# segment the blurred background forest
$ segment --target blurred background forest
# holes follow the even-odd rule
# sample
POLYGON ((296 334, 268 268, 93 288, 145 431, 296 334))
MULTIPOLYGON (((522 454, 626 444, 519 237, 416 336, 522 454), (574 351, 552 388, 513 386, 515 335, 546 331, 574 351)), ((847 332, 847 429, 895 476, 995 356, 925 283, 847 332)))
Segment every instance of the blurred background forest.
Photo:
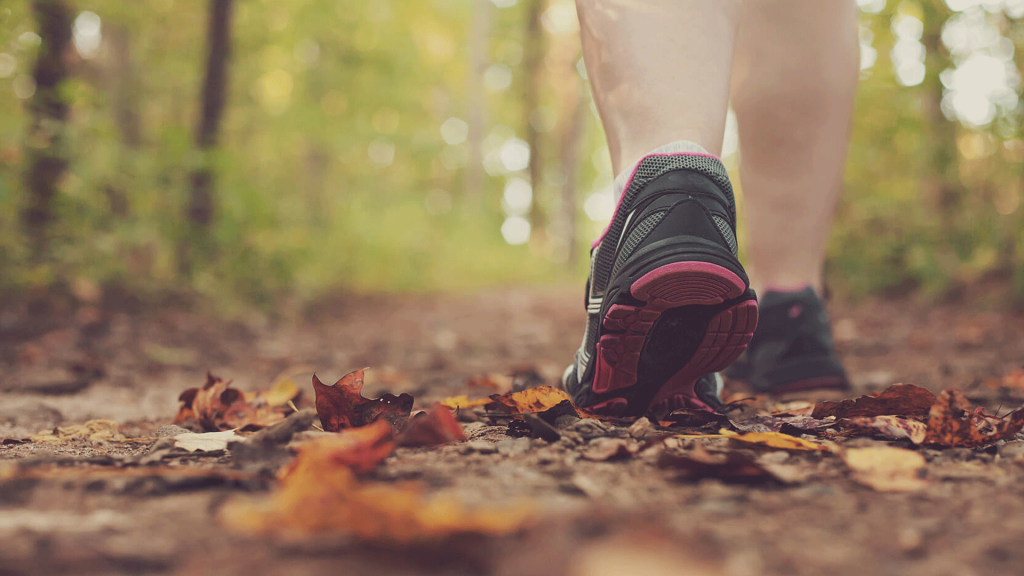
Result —
MULTIPOLYGON (((582 280, 588 241, 603 228, 613 209, 610 163, 582 65, 573 0, 145 0, 7 0, 0 9, 0 295, 55 288, 83 292, 114 286, 140 294, 192 293, 235 307, 309 300, 336 290, 375 291, 463 289, 496 284, 582 280)), ((1006 298, 1024 296, 1024 107, 1020 101, 1024 43, 1024 0, 860 0, 861 82, 844 197, 830 247, 827 281, 834 291, 852 296, 899 291, 939 298, 975 285, 995 286, 1006 298)), ((723 157, 732 170, 739 164, 735 120, 730 113, 723 157)))

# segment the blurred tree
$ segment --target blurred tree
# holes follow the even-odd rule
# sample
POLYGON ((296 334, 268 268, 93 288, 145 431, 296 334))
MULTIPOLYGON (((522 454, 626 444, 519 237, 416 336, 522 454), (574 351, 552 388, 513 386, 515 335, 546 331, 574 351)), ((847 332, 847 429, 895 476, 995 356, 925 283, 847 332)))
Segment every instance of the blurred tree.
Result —
POLYGON ((62 86, 68 75, 65 53, 71 41, 71 21, 68 6, 61 0, 33 0, 32 6, 39 32, 40 45, 32 75, 35 89, 28 106, 31 118, 26 144, 28 167, 26 175, 27 202, 22 214, 22 221, 34 260, 38 263, 46 259, 49 251, 49 228, 55 219, 54 204, 60 182, 68 165, 68 151, 64 148, 68 105, 62 86))
POLYGON ((214 172, 211 153, 217 148, 220 127, 226 99, 228 65, 230 53, 231 13, 233 0, 210 0, 207 36, 207 58, 205 76, 202 88, 199 120, 196 132, 195 142, 202 154, 201 164, 190 174, 191 191, 187 212, 188 220, 192 233, 184 240, 180 264, 183 272, 190 273, 194 265, 196 247, 208 248, 210 228, 214 218, 214 172))

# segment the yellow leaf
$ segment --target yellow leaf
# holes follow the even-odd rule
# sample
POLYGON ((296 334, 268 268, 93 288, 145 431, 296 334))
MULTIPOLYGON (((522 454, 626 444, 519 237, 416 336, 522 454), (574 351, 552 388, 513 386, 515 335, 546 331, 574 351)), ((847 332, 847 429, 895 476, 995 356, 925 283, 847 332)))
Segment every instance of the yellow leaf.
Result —
POLYGON ((541 412, 557 405, 566 400, 572 402, 567 393, 559 389, 549 386, 539 386, 522 391, 500 395, 492 395, 489 403, 493 403, 500 409, 513 414, 541 412))
POLYGON ((460 396, 449 397, 439 403, 453 410, 482 406, 492 402, 492 400, 488 398, 470 401, 467 395, 458 395, 460 396))
POLYGON ((925 458, 920 454, 910 450, 888 446, 877 446, 862 448, 850 448, 841 453, 842 458, 852 472, 851 478, 861 484, 882 492, 913 491, 919 490, 927 486, 927 481, 919 477, 919 472, 925 465, 925 458))
POLYGON ((827 451, 828 448, 820 444, 790 435, 776 432, 752 432, 740 434, 722 428, 719 435, 741 442, 760 445, 772 448, 788 450, 815 451, 827 451))

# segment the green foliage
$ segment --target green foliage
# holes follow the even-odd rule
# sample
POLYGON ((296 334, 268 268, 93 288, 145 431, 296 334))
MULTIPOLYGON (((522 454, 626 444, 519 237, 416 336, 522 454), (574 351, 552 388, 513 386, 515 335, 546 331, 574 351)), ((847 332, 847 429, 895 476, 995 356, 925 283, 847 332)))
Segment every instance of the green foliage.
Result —
MULTIPOLYGON (((340 287, 368 291, 466 288, 499 283, 577 278, 585 262, 564 263, 550 241, 561 229, 537 230, 528 246, 510 246, 501 238, 503 174, 484 175, 479 206, 466 193, 468 144, 445 144, 438 128, 450 117, 469 119, 472 102, 467 95, 470 34, 478 4, 464 0, 248 0, 236 2, 226 113, 217 154, 201 155, 192 144, 205 59, 206 2, 159 0, 140 5, 112 0, 78 0, 74 7, 101 15, 105 39, 116 29, 128 34, 131 69, 119 68, 106 40, 94 57, 77 62, 65 90, 73 105, 68 131, 72 162, 59 199, 60 222, 49 263, 30 267, 16 215, 22 203, 26 110, 13 85, 30 72, 36 49, 21 37, 34 29, 28 0, 15 0, 0 6, 0 53, 14 55, 18 70, 0 81, 0 271, 0 290, 85 278, 124 283, 145 291, 188 287, 227 301, 268 304, 281 297, 312 297, 340 287), (185 214, 191 169, 208 162, 216 173, 216 214, 211 251, 190 279, 180 276, 177 263, 179 246, 190 239, 185 214), (128 107, 137 119, 141 142, 132 145, 118 116, 128 107)), ((1020 205, 1022 143, 1019 104, 982 128, 950 123, 943 142, 923 104, 936 82, 901 87, 888 56, 893 46, 892 18, 899 13, 923 14, 922 4, 907 0, 863 19, 879 58, 864 75, 858 101, 846 186, 829 252, 830 285, 856 295, 909 284, 933 294, 1000 273, 1024 293, 1024 211, 1020 205), (946 166, 935 167, 936 145, 953 154, 946 166), (953 189, 956 203, 942 203, 934 187, 953 189)), ((539 152, 545 167, 545 182, 534 183, 534 196, 548 215, 556 211, 562 186, 560 138, 570 117, 568 89, 574 81, 578 42, 572 31, 550 31, 540 103, 548 117, 539 152)), ((522 108, 523 5, 493 10, 487 61, 507 65, 513 85, 486 93, 485 149, 512 135, 523 138, 528 115, 522 108)), ((578 177, 581 201, 611 181, 596 115, 588 113, 578 177)), ((579 210, 579 246, 603 227, 579 210)), ((929 80, 954 63, 947 53, 929 59, 929 80)), ((1009 38, 1021 24, 994 13, 1009 38)))

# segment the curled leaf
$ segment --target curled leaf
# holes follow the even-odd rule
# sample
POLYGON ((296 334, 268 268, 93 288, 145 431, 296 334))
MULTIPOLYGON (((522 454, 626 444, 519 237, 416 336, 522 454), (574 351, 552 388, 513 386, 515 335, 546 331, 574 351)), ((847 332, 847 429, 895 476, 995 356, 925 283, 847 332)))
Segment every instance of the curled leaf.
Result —
POLYGON ((935 401, 935 394, 923 388, 907 384, 895 384, 876 395, 867 395, 853 400, 825 401, 816 404, 811 415, 813 419, 821 419, 831 416, 838 418, 867 417, 886 415, 895 415, 917 417, 926 417, 935 401))
POLYGON ((346 428, 365 426, 379 419, 386 421, 396 433, 404 427, 410 415, 414 400, 412 396, 404 393, 398 396, 388 394, 376 399, 367 399, 361 395, 364 379, 364 368, 348 373, 333 386, 324 385, 314 374, 312 380, 315 396, 316 410, 325 431, 336 432, 346 428))
POLYGON ((927 428, 927 424, 917 421, 890 415, 871 417, 855 417, 844 421, 840 424, 849 431, 860 431, 875 434, 879 434, 893 438, 908 438, 916 444, 924 442, 927 428))
POLYGON ((1001 419, 985 415, 979 411, 973 411, 969 402, 959 390, 948 390, 942 392, 930 410, 926 433, 923 442, 953 447, 979 447, 1003 440, 1011 439, 1024 428, 1024 408, 1018 409, 1001 419))
POLYGON ((450 409, 439 404, 411 419, 398 437, 398 445, 403 446, 434 446, 463 441, 467 439, 461 427, 455 419, 450 409))
POLYGON ((183 391, 179 397, 180 407, 174 423, 179 424, 193 418, 197 420, 204 431, 213 432, 233 429, 256 430, 279 421, 285 417, 284 410, 277 410, 258 394, 254 395, 254 399, 251 403, 240 390, 231 387, 231 380, 225 380, 208 372, 206 382, 202 388, 193 388, 183 391))
POLYGON ((658 467, 681 470, 686 478, 692 479, 709 478, 717 478, 727 482, 748 483, 755 483, 769 480, 774 477, 770 472, 747 455, 740 452, 709 453, 699 445, 684 453, 665 451, 658 458, 658 467))
POLYGON ((569 401, 571 404, 571 399, 565 391, 549 386, 539 386, 534 388, 502 395, 492 395, 487 406, 490 409, 498 410, 512 414, 533 413, 541 412, 554 407, 564 401, 569 401))

